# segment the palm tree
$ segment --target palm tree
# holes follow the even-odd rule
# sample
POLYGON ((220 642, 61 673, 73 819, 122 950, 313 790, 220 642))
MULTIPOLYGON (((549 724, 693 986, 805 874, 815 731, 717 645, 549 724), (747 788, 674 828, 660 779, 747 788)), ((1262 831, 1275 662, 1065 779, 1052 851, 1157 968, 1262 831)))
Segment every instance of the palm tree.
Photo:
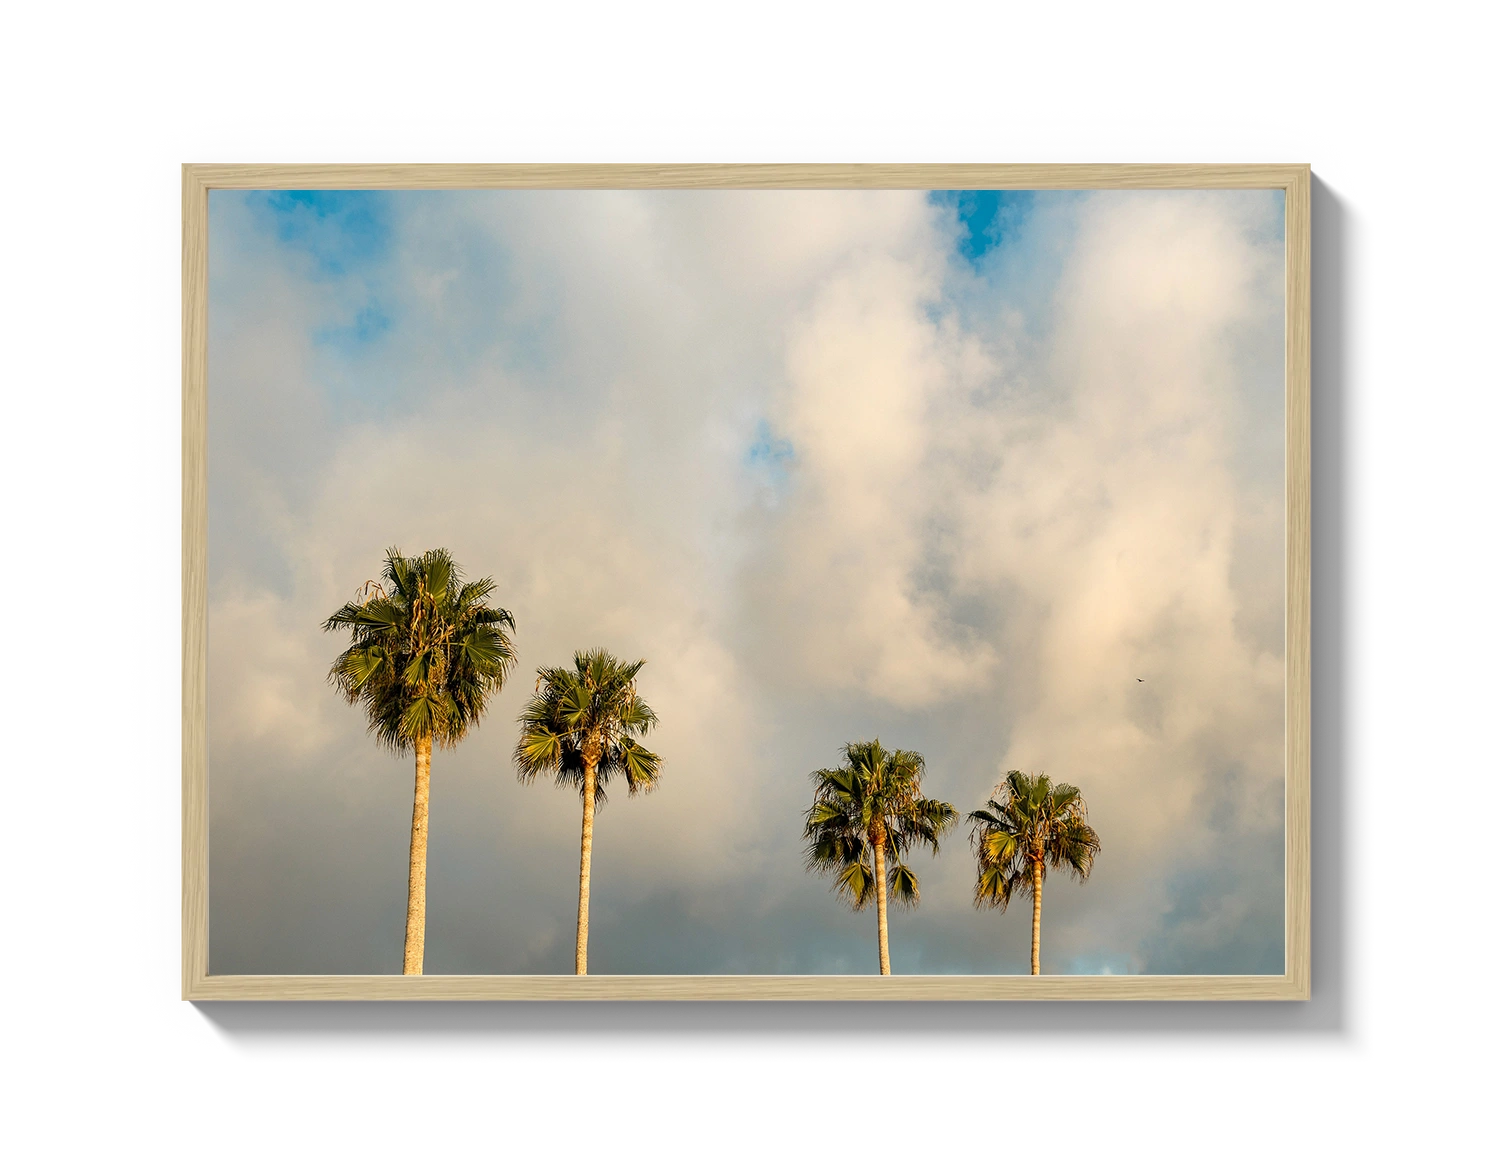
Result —
POLYGON ((328 678, 350 704, 363 706, 376 741, 399 754, 411 749, 415 757, 415 789, 409 859, 408 898, 403 974, 422 974, 425 938, 426 867, 431 750, 434 744, 451 749, 478 723, 491 696, 499 690, 514 660, 512 614, 487 603, 495 584, 489 577, 466 583, 447 549, 435 549, 413 559, 388 549, 380 580, 367 582, 355 601, 346 604, 324 622, 325 631, 348 630, 351 644, 334 661, 328 678))
POLYGON ((663 760, 635 739, 655 726, 658 717, 636 692, 636 677, 645 662, 624 663, 602 649, 576 652, 573 668, 553 667, 539 669, 535 695, 519 716, 522 729, 514 757, 520 780, 527 784, 541 774, 553 774, 559 787, 577 787, 583 802, 575 967, 577 975, 586 975, 592 845, 596 804, 605 803, 608 780, 623 775, 631 796, 651 791, 659 780, 663 760))
POLYGON ((974 897, 976 907, 999 906, 1003 912, 1016 890, 1028 890, 1033 900, 1031 974, 1040 974, 1040 936, 1042 893, 1046 867, 1062 868, 1078 881, 1087 880, 1101 846, 1098 834, 1087 823, 1087 809, 1079 791, 1074 785, 1054 784, 1045 773, 1033 775, 1011 769, 1003 783, 997 786, 986 807, 969 814, 972 842, 978 863, 974 897))
POLYGON ((808 870, 834 873, 834 890, 857 911, 876 900, 880 974, 890 975, 887 911, 887 894, 902 905, 916 905, 920 895, 916 874, 902 861, 905 854, 920 843, 938 853, 939 837, 953 825, 958 815, 952 804, 924 797, 920 788, 926 765, 920 754, 905 750, 887 751, 878 740, 845 745, 843 766, 813 772, 814 800, 807 812, 803 837, 809 841, 805 854, 808 870))

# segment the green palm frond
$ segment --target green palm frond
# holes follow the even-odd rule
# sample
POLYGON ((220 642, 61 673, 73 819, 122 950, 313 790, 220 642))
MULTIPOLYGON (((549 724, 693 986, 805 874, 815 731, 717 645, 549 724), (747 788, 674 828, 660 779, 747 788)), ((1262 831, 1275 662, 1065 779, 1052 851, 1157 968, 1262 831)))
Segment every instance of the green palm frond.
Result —
POLYGON ((1080 791, 1076 786, 1068 784, 1057 784, 1050 789, 1050 799, 1055 806, 1060 809, 1070 809, 1081 803, 1082 798, 1080 791))
MULTIPOLYGON (((971 833, 971 840, 976 850, 976 854, 984 865, 1001 866, 1008 864, 1019 848, 1019 839, 1008 821, 980 821, 971 833)), ((978 819, 976 814, 971 814, 971 819, 978 819)))
POLYGON ((455 566, 449 557, 437 557, 431 559, 425 567, 424 581, 425 589, 437 604, 443 604, 448 598, 449 587, 454 575, 455 566))
POLYGON ((625 776, 629 793, 633 795, 648 792, 656 785, 662 765, 661 757, 647 749, 630 736, 621 736, 617 748, 605 759, 609 770, 625 776))
POLYGON ((821 769, 812 773, 811 777, 816 791, 830 790, 835 791, 851 802, 857 803, 857 780, 852 770, 848 767, 839 769, 821 769))
POLYGON ((409 601, 416 594, 415 583, 416 562, 410 561, 394 549, 387 549, 383 578, 391 585, 393 593, 409 601))
POLYGON ((831 802, 818 802, 806 813, 808 825, 821 829, 835 824, 841 836, 846 833, 850 833, 859 820, 857 813, 853 813, 849 808, 831 802))
POLYGON ((484 610, 483 602, 494 589, 495 583, 492 578, 485 577, 459 586, 455 603, 455 608, 461 611, 473 610, 477 612, 484 610))
POLYGON ((835 892, 856 911, 869 904, 875 895, 875 886, 873 872, 864 862, 857 860, 846 864, 839 871, 834 884, 835 892))
POLYGON ((918 797, 907 806, 897 810, 892 823, 890 836, 897 850, 903 853, 918 843, 926 845, 935 855, 939 850, 940 837, 950 829, 957 820, 957 811, 950 803, 918 797))
POLYGON ((920 892, 916 874, 908 867, 898 862, 892 867, 890 877, 890 894, 898 906, 914 906, 920 901, 920 892))
POLYGON ((334 683, 345 696, 356 694, 385 666, 387 661, 385 649, 379 645, 368 645, 357 643, 340 654, 336 659, 330 673, 334 683))
POLYGON ((400 732, 408 742, 414 742, 423 737, 432 735, 437 716, 436 705, 433 699, 425 695, 419 695, 406 705, 402 713, 400 732))
POLYGON ((529 777, 542 772, 556 770, 560 765, 563 749, 563 740, 561 735, 551 728, 543 726, 528 728, 522 736, 517 748, 518 765, 529 777))
POLYGON ((560 689, 557 696, 557 714, 562 726, 575 727, 589 716, 594 699, 594 695, 583 681, 569 680, 568 686, 560 689))
POLYGON ((1098 834, 1073 810, 1060 821, 1058 830, 1048 846, 1048 860, 1054 868, 1065 868, 1071 877, 1080 881, 1087 880, 1100 847, 1098 834))
POLYGON ((412 655, 402 674, 402 680, 407 686, 426 692, 425 684, 429 682, 435 657, 433 648, 425 647, 412 655))
POLYGON ((838 872, 853 861, 863 859, 868 846, 859 832, 857 816, 852 818, 848 809, 829 802, 819 802, 809 810, 807 820, 812 832, 805 832, 804 836, 808 842, 805 851, 806 864, 810 871, 838 872))
POLYGON ((1014 887, 1011 877, 1003 868, 997 866, 981 869, 976 881, 975 894, 975 906, 997 906, 1003 909, 1008 906, 1014 887))
POLYGON ((637 695, 632 694, 630 701, 621 712, 621 725, 633 734, 643 734, 649 731, 658 721, 654 711, 637 695))

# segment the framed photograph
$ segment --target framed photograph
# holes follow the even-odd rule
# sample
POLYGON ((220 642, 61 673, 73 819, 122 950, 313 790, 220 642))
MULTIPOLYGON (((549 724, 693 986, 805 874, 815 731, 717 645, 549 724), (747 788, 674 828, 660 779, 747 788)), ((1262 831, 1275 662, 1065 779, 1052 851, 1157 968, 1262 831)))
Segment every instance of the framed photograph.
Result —
POLYGON ((1310 170, 1304 165, 1140 166, 192 166, 183 168, 183 997, 189 999, 1300 999, 1310 996, 1310 170))

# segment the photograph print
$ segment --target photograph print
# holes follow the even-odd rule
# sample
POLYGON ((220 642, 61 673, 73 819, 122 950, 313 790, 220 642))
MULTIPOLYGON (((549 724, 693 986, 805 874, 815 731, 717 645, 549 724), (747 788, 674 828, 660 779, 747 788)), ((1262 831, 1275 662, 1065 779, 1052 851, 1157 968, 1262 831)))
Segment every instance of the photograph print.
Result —
POLYGON ((1280 188, 1124 189, 292 189, 268 186, 207 192, 206 415, 207 976, 1092 976, 1284 976, 1288 971, 1288 302, 1287 193, 1280 188))

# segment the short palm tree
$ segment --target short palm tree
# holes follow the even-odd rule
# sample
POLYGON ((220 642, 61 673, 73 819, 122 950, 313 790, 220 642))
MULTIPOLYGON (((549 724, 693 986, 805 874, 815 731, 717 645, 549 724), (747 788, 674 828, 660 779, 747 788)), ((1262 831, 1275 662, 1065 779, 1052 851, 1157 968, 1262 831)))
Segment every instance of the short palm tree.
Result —
POLYGON ((636 740, 658 723, 657 716, 636 691, 636 678, 645 661, 622 662, 603 649, 576 652, 573 667, 539 668, 535 695, 520 714, 521 735, 513 757, 522 783, 528 783, 543 773, 554 776, 559 787, 577 787, 583 805, 575 960, 575 974, 586 975, 592 847, 596 804, 604 803, 608 781, 622 775, 631 796, 651 791, 658 782, 663 761, 636 740))
POLYGON ((916 905, 920 895, 917 877, 902 859, 916 845, 926 845, 936 855, 940 838, 954 823, 958 814, 951 804, 925 797, 920 789, 926 763, 917 752, 885 749, 878 740, 845 745, 843 766, 813 772, 814 800, 807 812, 804 833, 808 870, 833 873, 835 891, 856 910, 876 902, 880 974, 890 975, 887 909, 887 895, 904 905, 916 905))
POLYGON ((488 603, 495 584, 487 577, 466 584, 447 549, 436 549, 411 559, 388 549, 380 580, 367 582, 356 600, 343 606, 324 623, 325 631, 348 631, 351 643, 335 660, 328 677, 350 704, 364 707, 370 730, 381 744, 399 754, 411 749, 415 757, 415 789, 409 860, 408 898, 403 974, 422 974, 425 940, 426 868, 431 751, 434 744, 451 749, 480 721, 490 697, 500 689, 514 660, 512 614, 488 603))
POLYGON ((1100 847, 1100 837, 1087 822, 1087 808, 1077 787, 1066 784, 1054 784, 1045 773, 1033 775, 1012 769, 983 808, 970 814, 972 844, 976 852, 977 870, 974 898, 976 907, 999 906, 1003 912, 1015 892, 1029 891, 1033 900, 1031 974, 1039 975, 1042 892, 1046 867, 1060 868, 1079 881, 1087 880, 1100 847))

